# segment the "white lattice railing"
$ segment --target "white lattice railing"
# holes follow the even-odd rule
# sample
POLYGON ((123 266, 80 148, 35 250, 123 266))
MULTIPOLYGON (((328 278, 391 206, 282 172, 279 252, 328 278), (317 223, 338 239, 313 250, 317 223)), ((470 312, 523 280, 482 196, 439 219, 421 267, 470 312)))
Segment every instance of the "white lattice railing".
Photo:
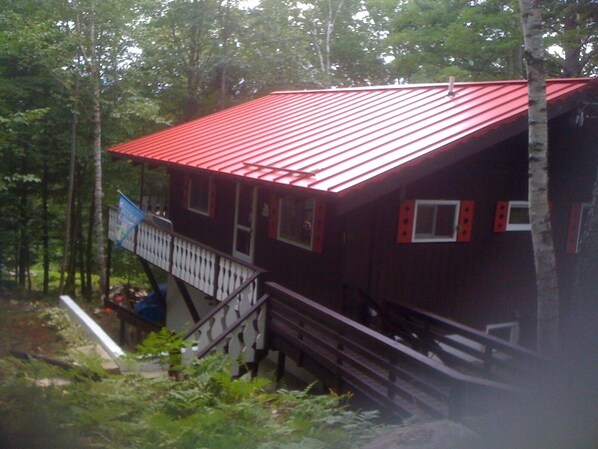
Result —
MULTIPOLYGON (((231 358, 233 374, 239 374, 242 364, 255 362, 257 351, 264 348, 265 310, 265 300, 258 300, 259 288, 259 277, 261 270, 172 232, 161 229, 148 222, 143 222, 121 243, 122 247, 136 254, 154 265, 219 300, 220 304, 214 308, 210 314, 198 322, 184 337, 192 342, 192 347, 184 352, 184 360, 188 361, 195 356, 201 356, 213 351, 222 351, 231 358)), ((117 224, 117 209, 109 208, 109 238, 114 241, 114 230, 117 224)))
MULTIPOLYGON (((173 232, 161 229, 148 222, 144 221, 130 233, 120 246, 136 254, 161 269, 221 301, 227 298, 259 269, 179 235, 173 232)), ((109 208, 109 237, 113 242, 117 223, 118 211, 114 208, 109 208)), ((257 298, 257 288, 251 290, 254 297, 250 300, 254 302, 257 298)))
POLYGON ((233 375, 239 375, 244 365, 258 361, 258 351, 265 349, 266 309, 266 297, 262 297, 247 309, 242 312, 235 305, 248 304, 248 302, 239 301, 229 307, 225 307, 223 313, 219 313, 207 320, 207 325, 202 327, 195 332, 199 337, 193 344, 192 348, 188 349, 184 352, 184 363, 196 357, 202 357, 210 353, 221 352, 227 355, 231 361, 231 371, 233 375))
POLYGON ((216 307, 205 317, 201 320, 186 334, 184 338, 194 340, 200 349, 207 347, 215 340, 219 338, 223 332, 225 332, 249 310, 257 302, 258 288, 258 273, 254 273, 229 296, 226 300, 222 302, 216 307))

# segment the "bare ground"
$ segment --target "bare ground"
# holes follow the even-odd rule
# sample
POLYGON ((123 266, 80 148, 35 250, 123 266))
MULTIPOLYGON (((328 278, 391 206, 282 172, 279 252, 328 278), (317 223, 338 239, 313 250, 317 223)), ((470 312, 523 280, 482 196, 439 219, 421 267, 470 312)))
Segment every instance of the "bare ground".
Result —
MULTIPOLYGON (((46 299, 34 293, 17 295, 0 287, 0 357, 4 356, 12 350, 49 357, 59 357, 67 353, 68 345, 60 335, 57 330, 41 317, 41 312, 46 309, 58 306, 58 299, 46 299)), ((114 338, 118 328, 118 320, 112 313, 104 311, 98 304, 89 302, 80 305, 114 338)))

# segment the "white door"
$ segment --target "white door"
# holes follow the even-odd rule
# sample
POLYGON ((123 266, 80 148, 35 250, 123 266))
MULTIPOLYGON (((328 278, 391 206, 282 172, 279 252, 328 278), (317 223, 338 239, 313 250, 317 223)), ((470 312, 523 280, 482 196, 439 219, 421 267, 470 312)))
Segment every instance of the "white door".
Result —
POLYGON ((248 262, 253 263, 254 253, 256 212, 257 202, 257 188, 237 183, 236 198, 236 207, 234 231, 233 246, 233 255, 248 262))

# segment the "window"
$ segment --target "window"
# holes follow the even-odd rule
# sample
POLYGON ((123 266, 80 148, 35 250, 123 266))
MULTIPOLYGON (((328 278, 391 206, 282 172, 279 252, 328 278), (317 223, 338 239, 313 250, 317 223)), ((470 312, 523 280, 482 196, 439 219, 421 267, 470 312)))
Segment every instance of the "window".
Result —
POLYGON ((271 196, 268 211, 269 220, 268 227, 268 237, 288 243, 318 253, 324 253, 324 241, 326 209, 326 202, 322 199, 292 194, 282 196, 277 192, 271 192, 271 196))
POLYGON ((506 231, 530 231, 531 227, 529 215, 529 203, 526 201, 510 201, 508 204, 508 213, 506 227, 506 231))
POLYGON ((294 195, 288 195, 281 198, 279 205, 280 209, 279 214, 278 239, 293 244, 310 249, 312 248, 312 233, 314 222, 315 204, 315 200, 311 198, 294 195))
POLYGON ((475 202, 471 200, 416 200, 411 199, 403 201, 400 207, 397 234, 397 243, 402 244, 416 242, 458 242, 463 243, 470 242, 472 238, 474 211, 475 202))
POLYGON ((215 192, 215 188, 214 184, 209 176, 200 176, 196 175, 189 178, 188 181, 188 193, 187 208, 192 211, 211 216, 211 218, 214 214, 215 200, 214 196, 215 192))
POLYGON ((457 240, 457 231, 459 212, 459 201, 423 200, 418 200, 415 204, 415 215, 412 242, 453 242, 457 240))

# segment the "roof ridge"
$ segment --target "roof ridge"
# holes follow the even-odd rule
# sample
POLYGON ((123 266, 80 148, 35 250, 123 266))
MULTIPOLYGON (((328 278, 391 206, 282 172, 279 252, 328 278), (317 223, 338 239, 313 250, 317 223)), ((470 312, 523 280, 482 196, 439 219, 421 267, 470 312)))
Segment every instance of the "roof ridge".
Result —
MULTIPOLYGON (((271 91, 270 95, 291 94, 326 93, 341 92, 364 91, 403 89, 435 88, 446 88, 450 82, 439 82, 403 84, 381 85, 346 87, 336 87, 316 89, 292 90, 271 91)), ((500 85, 527 84, 527 79, 516 79, 512 80, 497 80, 475 81, 455 81, 454 86, 500 85)), ((598 82, 598 77, 580 77, 578 78, 552 78, 545 80, 548 84, 577 82, 581 81, 592 82, 598 82)))

